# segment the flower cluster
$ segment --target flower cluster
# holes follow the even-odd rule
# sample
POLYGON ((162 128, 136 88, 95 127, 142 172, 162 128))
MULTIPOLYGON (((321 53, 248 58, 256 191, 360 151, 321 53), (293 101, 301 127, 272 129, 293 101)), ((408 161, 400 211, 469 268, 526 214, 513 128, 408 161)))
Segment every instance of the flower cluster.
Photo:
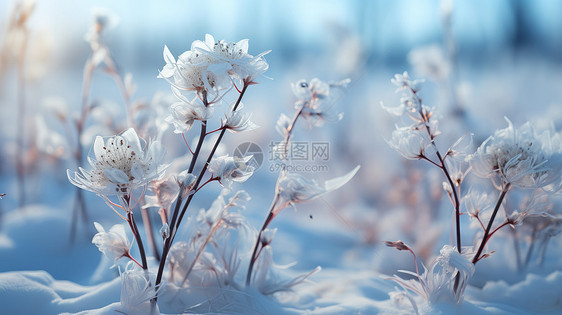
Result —
POLYGON ((513 124, 506 118, 509 127, 497 131, 482 143, 475 153, 468 158, 473 171, 477 176, 490 178, 498 189, 509 184, 520 188, 529 189, 543 188, 547 190, 559 190, 561 186, 562 164, 562 148, 559 140, 561 136, 557 134, 552 135, 548 130, 539 135, 530 123, 526 123, 518 129, 514 128, 513 124))
POLYGON ((98 135, 95 140, 88 159, 93 170, 87 171, 80 167, 78 172, 67 171, 68 178, 71 183, 80 188, 102 195, 128 195, 135 189, 143 186, 152 180, 160 178, 167 167, 162 163, 165 154, 159 142, 153 142, 144 147, 141 143, 145 141, 139 138, 134 129, 130 128, 117 136, 104 139, 98 135))
POLYGON ((236 43, 221 40, 216 41, 213 36, 207 34, 204 41, 197 40, 192 43, 190 50, 184 52, 176 60, 167 47, 164 48, 164 59, 167 63, 160 73, 159 77, 167 79, 172 85, 181 90, 188 91, 201 91, 205 90, 216 95, 220 90, 229 89, 232 85, 232 77, 248 82, 252 81, 264 73, 269 67, 264 58, 265 52, 255 56, 248 54, 248 39, 242 40, 236 43))

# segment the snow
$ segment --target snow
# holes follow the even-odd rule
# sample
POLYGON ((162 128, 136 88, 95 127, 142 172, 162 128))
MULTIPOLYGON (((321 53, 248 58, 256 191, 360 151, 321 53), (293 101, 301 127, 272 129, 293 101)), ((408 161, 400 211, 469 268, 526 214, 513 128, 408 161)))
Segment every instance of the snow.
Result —
MULTIPOLYGON (((264 162, 245 183, 233 183, 233 190, 244 189, 252 198, 241 214, 252 226, 231 244, 239 256, 240 271, 225 283, 203 272, 202 264, 195 268, 199 274, 188 279, 189 286, 179 289, 165 272, 165 284, 158 290, 158 311, 163 314, 193 313, 249 314, 414 314, 413 302, 420 314, 562 314, 562 239, 559 234, 547 239, 537 239, 527 267, 517 266, 516 255, 524 258, 533 234, 528 226, 501 229, 484 249, 492 255, 478 262, 460 303, 444 302, 430 303, 409 291, 410 301, 392 278, 400 270, 415 271, 412 254, 384 246, 383 241, 403 240, 428 267, 444 246, 455 244, 451 204, 442 190, 443 174, 420 161, 405 160, 386 143, 396 122, 378 103, 394 108, 400 101, 389 78, 406 70, 419 77, 406 62, 408 52, 427 44, 442 45, 423 41, 441 37, 437 6, 420 8, 403 1, 396 5, 337 1, 322 10, 317 0, 302 7, 293 0, 282 4, 260 4, 248 1, 236 6, 218 1, 170 10, 170 6, 153 4, 128 12, 123 4, 103 3, 120 13, 120 24, 108 32, 108 43, 121 70, 132 73, 139 88, 132 100, 150 99, 158 92, 168 93, 169 85, 155 77, 164 64, 161 52, 166 43, 177 53, 207 32, 223 30, 231 41, 249 37, 252 52, 274 50, 267 55, 272 79, 260 78, 244 98, 244 110, 252 113, 252 120, 262 128, 246 133, 227 133, 215 156, 232 153, 238 144, 250 141, 262 147, 264 162), (277 230, 267 251, 272 255, 271 269, 276 273, 265 278, 265 285, 277 286, 321 266, 321 270, 289 290, 268 295, 243 284, 252 248, 273 196, 279 167, 271 158, 271 143, 280 140, 274 126, 281 112, 292 118, 294 111, 291 84, 302 78, 344 79, 349 76, 352 83, 334 110, 346 114, 341 121, 315 129, 300 121, 295 128, 294 142, 329 141, 330 158, 319 172, 301 172, 321 184, 357 168, 342 180, 346 182, 315 200, 282 210, 269 227, 277 230), (260 16, 258 26, 252 18, 232 28, 236 14, 260 16), (287 19, 277 9, 303 8, 287 19), (217 10, 215 18, 203 21, 196 16, 205 16, 217 10), (385 28, 380 39, 372 29, 385 28), (416 24, 425 26, 415 33, 416 24)), ((28 148, 48 146, 48 154, 31 150, 24 158, 16 156, 16 90, 15 69, 0 73, 0 147, 0 193, 7 193, 0 201, 0 314, 148 314, 150 302, 141 294, 122 297, 125 271, 139 271, 123 257, 114 264, 92 244, 96 221, 108 230, 115 224, 125 224, 131 255, 140 261, 137 245, 127 225, 95 194, 84 191, 89 220, 78 219, 76 239, 70 239, 76 189, 66 179, 66 169, 77 169, 69 151, 54 159, 66 132, 61 125, 56 133, 35 135, 58 123, 43 103, 55 96, 65 101, 72 112, 78 110, 81 92, 83 64, 89 54, 82 38, 89 25, 89 4, 78 5, 74 16, 56 21, 62 10, 39 3, 34 27, 49 20, 55 30, 68 29, 55 43, 52 71, 29 85, 28 112, 41 115, 41 126, 33 126, 36 119, 29 117, 28 148), (31 161, 27 174, 27 205, 18 207, 17 159, 31 161)), ((534 7, 535 25, 527 25, 530 34, 541 35, 524 48, 512 48, 510 21, 508 4, 485 5, 482 1, 467 11, 455 11, 459 56, 457 74, 456 98, 466 115, 463 120, 450 109, 450 88, 447 82, 427 81, 420 92, 426 104, 435 106, 441 132, 438 146, 444 149, 465 133, 473 131, 475 146, 506 124, 503 117, 508 116, 517 127, 530 120, 538 127, 562 129, 562 80, 556 35, 540 17, 559 23, 551 12, 560 12, 542 0, 534 7), (479 32, 466 25, 480 11, 488 12, 479 32)), ((91 99, 97 106, 82 135, 86 143, 99 133, 109 137, 116 127, 110 123, 125 120, 121 97, 113 79, 101 70, 95 72, 91 99)), ((188 241, 199 209, 208 209, 222 189, 218 183, 210 182, 194 199, 175 241, 188 241)), ((170 157, 179 157, 166 172, 185 170, 189 161, 183 140, 170 128, 161 139, 170 157)), ((153 283, 158 264, 148 245, 140 212, 134 211, 148 255, 149 283, 153 283)), ((469 217, 461 216, 463 246, 477 245, 478 227, 470 228, 469 217)), ((524 198, 509 192, 505 207, 516 211, 524 198)), ((486 181, 469 174, 469 182, 495 193, 486 181)), ((191 143, 196 142, 197 122, 186 138, 191 143)), ((131 281, 129 290, 143 290, 142 282, 131 281)), ((552 209, 562 209, 558 194, 552 199, 552 209)), ((201 259, 217 263, 209 248, 201 259)), ((219 116, 230 107, 225 103, 215 109, 219 116)), ((200 155, 206 156, 212 147, 206 143, 200 155)), ((159 223, 159 217, 153 208, 150 216, 159 223)), ((455 263, 466 263, 456 254, 455 263)))

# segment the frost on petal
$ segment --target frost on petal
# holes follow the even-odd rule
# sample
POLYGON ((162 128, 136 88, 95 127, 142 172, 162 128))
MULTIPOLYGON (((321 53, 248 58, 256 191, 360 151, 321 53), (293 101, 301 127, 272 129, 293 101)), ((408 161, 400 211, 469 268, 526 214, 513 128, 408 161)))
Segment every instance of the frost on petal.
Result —
POLYGON ((141 140, 133 129, 128 129, 120 135, 106 138, 97 137, 88 156, 88 161, 92 168, 90 172, 79 167, 80 173, 74 171, 74 177, 70 171, 66 172, 70 182, 78 187, 103 195, 127 194, 153 180, 162 176, 167 165, 162 164, 165 152, 157 142, 152 142, 146 149, 144 146, 145 142, 141 140))

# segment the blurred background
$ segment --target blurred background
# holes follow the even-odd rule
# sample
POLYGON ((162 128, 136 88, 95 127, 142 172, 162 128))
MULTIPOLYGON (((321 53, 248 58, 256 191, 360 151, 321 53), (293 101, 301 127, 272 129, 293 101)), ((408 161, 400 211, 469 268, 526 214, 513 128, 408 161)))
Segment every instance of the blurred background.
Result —
MULTIPOLYGON (((445 148, 465 133, 473 132, 477 145, 496 129, 505 127, 504 115, 518 126, 530 119, 540 126, 562 127, 562 2, 554 0, 522 1, 437 1, 295 1, 216 1, 92 1, 38 0, 26 21, 28 40, 23 61, 18 61, 18 38, 9 32, 16 1, 0 2, 0 43, 3 57, 0 61, 0 193, 7 193, 0 202, 2 230, 11 213, 19 209, 17 175, 18 163, 25 165, 25 205, 40 205, 56 208, 70 218, 76 196, 66 177, 66 168, 76 169, 77 164, 65 139, 69 134, 51 113, 65 106, 70 113, 78 113, 82 105, 84 64, 91 54, 91 47, 84 38, 93 23, 92 7, 103 7, 114 13, 118 21, 103 33, 103 41, 109 49, 121 78, 131 74, 136 90, 131 96, 131 102, 153 102, 156 94, 165 107, 170 90, 168 83, 156 77, 164 65, 162 53, 165 44, 175 56, 189 49, 192 42, 209 34, 228 41, 250 38, 250 53, 254 55, 267 50, 270 69, 248 93, 244 101, 260 128, 258 132, 227 135, 223 151, 231 154, 238 144, 249 140, 262 148, 266 159, 253 178, 241 186, 254 197, 246 212, 254 226, 260 226, 272 196, 277 174, 267 159, 270 142, 281 140, 274 127, 280 113, 292 116, 294 99, 290 84, 299 80, 317 77, 326 81, 350 78, 352 84, 336 106, 345 115, 342 121, 314 129, 302 124, 296 132, 295 141, 326 141, 330 143, 330 159, 325 170, 306 174, 319 180, 340 176, 359 164, 363 166, 357 177, 344 188, 322 200, 287 211, 279 217, 279 261, 286 264, 307 254, 298 268, 309 269, 317 265, 332 267, 368 267, 383 272, 393 272, 393 250, 378 251, 379 241, 400 238, 413 243, 422 257, 428 257, 449 240, 450 205, 446 199, 442 202, 440 173, 403 159, 387 145, 395 121, 379 105, 397 106, 400 98, 390 80, 395 73, 409 72, 413 77, 427 79, 421 93, 426 104, 436 107, 443 135, 439 143, 445 148), (25 104, 24 129, 18 129, 18 111, 25 104), (338 259, 325 254, 336 251, 338 259)), ((84 158, 95 135, 108 136, 117 133, 124 119, 125 108, 120 89, 111 76, 97 69, 93 75, 90 101, 106 109, 96 113, 85 125, 112 127, 85 129, 80 139, 84 158)), ((118 222, 117 217, 92 193, 84 193, 89 216, 79 228, 78 241, 90 255, 98 254, 96 248, 88 245, 92 234, 92 224, 85 221, 118 222)), ((36 268, 48 269, 56 278, 86 282, 87 267, 83 275, 73 274, 54 263, 15 260, 0 271, 36 268)), ((186 154, 183 141, 170 130, 164 137, 170 159, 186 154)), ((217 186, 203 192, 195 207, 208 207, 219 191, 217 186)), ((70 253, 78 261, 93 269, 97 262, 70 253)), ((70 226, 59 235, 69 235, 70 226)), ((473 232, 466 228, 468 240, 473 232)))

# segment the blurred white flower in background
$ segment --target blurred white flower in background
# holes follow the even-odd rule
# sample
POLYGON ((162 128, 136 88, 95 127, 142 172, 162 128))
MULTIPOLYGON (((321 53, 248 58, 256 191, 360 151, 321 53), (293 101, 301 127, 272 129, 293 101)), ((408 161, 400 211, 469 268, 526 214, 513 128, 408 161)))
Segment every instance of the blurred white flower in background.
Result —
POLYGON ((408 60, 413 66, 419 76, 427 77, 436 82, 442 82, 447 79, 451 71, 451 67, 443 52, 442 48, 437 45, 431 45, 427 46, 419 47, 411 51, 408 55, 408 60))

